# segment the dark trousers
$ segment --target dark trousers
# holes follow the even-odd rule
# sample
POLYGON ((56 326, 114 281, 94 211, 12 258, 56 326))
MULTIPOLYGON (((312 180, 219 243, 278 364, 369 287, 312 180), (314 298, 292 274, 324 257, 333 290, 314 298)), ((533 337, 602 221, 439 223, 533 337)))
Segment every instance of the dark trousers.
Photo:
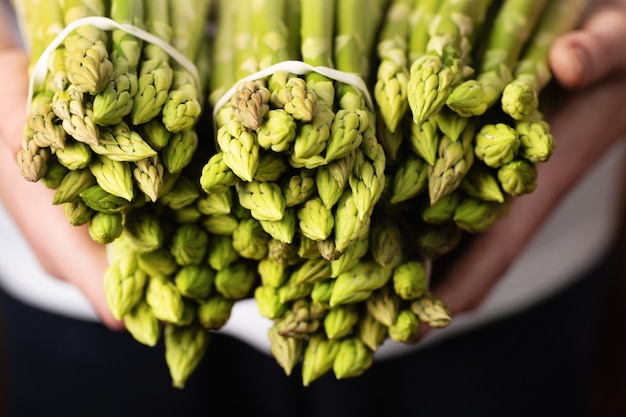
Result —
POLYGON ((214 333, 207 357, 182 390, 171 387, 162 345, 152 348, 141 345, 128 334, 111 332, 99 324, 73 320, 33 309, 4 294, 0 298, 0 318, 4 318, 4 334, 0 336, 5 352, 5 382, 9 398, 0 408, 8 417, 71 416, 244 416, 380 416, 463 417, 516 416, 598 416, 592 400, 598 377, 598 365, 603 363, 602 323, 607 323, 604 302, 614 272, 609 261, 605 260, 584 277, 558 294, 532 308, 412 354, 391 360, 379 360, 361 377, 338 381, 330 374, 302 389, 297 370, 288 378, 273 359, 230 337, 214 333))

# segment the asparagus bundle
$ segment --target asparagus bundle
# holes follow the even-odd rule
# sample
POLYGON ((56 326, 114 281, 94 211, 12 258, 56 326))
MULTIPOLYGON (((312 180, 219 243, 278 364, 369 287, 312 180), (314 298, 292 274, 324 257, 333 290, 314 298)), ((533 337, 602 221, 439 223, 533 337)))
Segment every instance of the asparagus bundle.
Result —
POLYGON ((92 236, 97 242, 108 243, 120 236, 124 213, 147 202, 154 202, 161 196, 164 177, 178 174, 190 161, 198 142, 197 132, 193 128, 200 115, 205 94, 195 79, 194 70, 175 59, 180 56, 192 63, 200 61, 199 47, 203 37, 210 0, 198 5, 200 13, 183 12, 191 7, 183 2, 154 1, 146 8, 143 1, 91 1, 73 0, 43 2, 43 6, 25 1, 16 4, 23 9, 23 25, 32 44, 32 66, 35 78, 42 78, 41 70, 48 68, 41 84, 35 83, 28 119, 18 160, 23 177, 31 181, 40 181, 56 191, 52 204, 64 205, 69 222, 76 225, 89 223, 92 236), (162 44, 145 41, 142 37, 117 27, 104 27, 92 21, 82 25, 77 19, 108 17, 119 24, 131 25, 161 39, 162 44), (68 35, 36 66, 44 49, 54 41, 61 29, 75 23, 68 35), (165 50, 168 46, 177 53, 172 58, 165 50))
MULTIPOLYGON (((429 290, 433 264, 458 247, 465 234, 480 233, 488 229, 504 214, 513 198, 533 191, 537 185, 536 164, 547 161, 556 147, 549 126, 538 109, 537 99, 550 78, 546 60, 549 46, 556 37, 577 25, 585 2, 557 0, 538 2, 507 0, 500 2, 477 2, 472 10, 468 2, 442 0, 431 2, 416 2, 408 31, 391 18, 383 23, 378 49, 387 48, 391 34, 404 33, 404 42, 395 40, 394 57, 394 63, 404 63, 405 68, 393 70, 399 74, 426 74, 424 62, 448 62, 427 77, 419 76, 424 84, 408 80, 406 99, 412 110, 403 116, 400 104, 389 107, 391 101, 381 94, 376 96, 382 119, 378 130, 387 154, 385 191, 375 209, 372 219, 369 249, 382 266, 382 259, 392 259, 397 265, 385 285, 372 292, 365 301, 370 329, 362 332, 377 340, 371 348, 382 344, 385 338, 410 343, 418 332, 421 322, 439 328, 449 323, 450 317, 444 304, 433 297, 429 290), (450 12, 451 8, 464 12, 453 20, 440 14, 450 12), (445 21, 466 22, 466 29, 444 25, 445 21), (531 94, 512 94, 522 84, 531 94), (386 113, 403 118, 398 124, 386 113), (376 230, 384 231, 374 239, 376 230), (437 23, 429 27, 433 16, 437 23), (533 102, 523 101, 532 96, 533 102)), ((388 83, 389 56, 381 53, 377 78, 379 86, 388 83)), ((396 0, 397 7, 406 7, 406 3, 396 0)))
MULTIPOLYGON (((207 73, 198 78, 197 68, 207 68, 205 33, 211 1, 126 0, 98 1, 66 0, 38 2, 15 2, 31 49, 31 70, 35 79, 43 77, 42 83, 35 83, 21 150, 17 157, 24 179, 41 182, 56 192, 51 203, 62 205, 69 222, 74 225, 88 224, 91 237, 99 243, 110 244, 111 259, 103 279, 109 307, 115 317, 124 320, 129 331, 142 343, 153 345, 158 340, 163 322, 169 325, 165 327, 166 360, 175 386, 181 386, 196 365, 208 341, 208 333, 195 316, 183 302, 170 285, 178 280, 185 283, 183 293, 194 299, 209 295, 199 282, 212 273, 196 266, 192 247, 201 254, 207 251, 203 232, 182 224, 180 219, 191 215, 184 208, 198 195, 197 174, 193 170, 193 159, 201 150, 196 125, 206 99, 207 73), (96 21, 77 21, 89 17, 108 17, 117 24, 133 25, 129 30, 96 21), (56 46, 47 58, 41 56, 49 45, 56 46), (65 38, 57 38, 64 28, 73 24, 65 38), (143 30, 143 35, 132 28, 143 30)), ((211 299, 202 310, 228 309, 229 301, 211 299)))
MULTIPOLYGON (((445 305, 429 292, 433 263, 456 248, 465 234, 485 232, 504 214, 513 198, 536 188, 536 163, 547 161, 555 147, 548 125, 537 111, 518 121, 495 106, 521 59, 542 46, 544 64, 547 45, 566 28, 573 29, 582 10, 576 5, 561 27, 550 23, 564 2, 526 2, 517 0, 465 2, 461 1, 413 2, 391 0, 378 39, 378 70, 373 87, 379 110, 369 150, 386 153, 383 172, 384 190, 372 208, 368 224, 357 226, 363 233, 343 249, 319 239, 316 251, 305 238, 285 256, 283 250, 258 264, 262 283, 254 292, 261 313, 275 322, 269 333, 274 356, 288 375, 300 363, 304 386, 331 371, 338 379, 360 375, 372 364, 375 351, 387 340, 402 343, 415 342, 422 324, 442 328, 452 320, 445 305), (466 98, 465 104, 478 103, 477 111, 454 105, 470 85, 480 86, 478 99, 466 98), (434 57, 444 63, 441 72, 424 76, 434 57), (428 28, 428 15, 442 19, 428 28), (424 84, 410 82, 417 73, 424 84), (435 87, 436 94, 421 90, 435 87)), ((343 195, 334 219, 335 224, 358 223, 359 215, 350 198, 343 195)), ((357 152, 355 166, 362 164, 357 152)))
MULTIPOLYGON (((546 61, 548 48, 554 38, 575 25, 582 11, 583 1, 565 5, 562 1, 534 2, 519 0, 507 0, 497 3, 479 2, 483 10, 465 8, 461 18, 457 13, 455 21, 465 22, 474 29, 465 39, 465 45, 458 39, 454 50, 447 44, 443 50, 456 51, 454 56, 466 56, 462 63, 471 69, 465 81, 444 92, 434 90, 422 96, 411 90, 412 81, 408 82, 408 100, 427 101, 432 97, 447 94, 446 98, 428 118, 404 116, 402 128, 396 130, 387 122, 380 124, 379 131, 390 161, 386 169, 389 179, 380 206, 391 213, 421 212, 422 222, 414 225, 424 237, 417 237, 426 247, 422 251, 446 252, 455 247, 444 239, 433 239, 453 231, 451 242, 458 242, 459 230, 474 233, 486 230, 504 213, 512 198, 533 191, 536 186, 536 163, 547 161, 554 150, 554 143, 549 127, 535 104, 523 110, 526 116, 511 116, 512 110, 502 110, 515 100, 509 92, 520 83, 514 77, 525 77, 519 68, 536 68, 542 82, 531 84, 538 90, 545 86, 549 77, 546 61), (441 250, 430 246, 436 241, 442 245, 441 250), (560 8, 567 8, 569 12, 561 17, 560 8), (559 19, 558 25, 551 19, 559 19)), ((447 20, 441 13, 450 13, 450 0, 435 2, 417 2, 413 9, 414 17, 405 39, 408 48, 400 48, 396 51, 403 54, 399 61, 413 62, 412 67, 424 60, 431 61, 433 45, 449 30, 456 36, 458 29, 446 29, 441 33, 429 28, 428 19, 439 14, 441 21, 447 20)), ((379 46, 388 42, 384 25, 379 46)), ((377 99, 381 108, 388 106, 388 100, 377 99)), ((441 87, 434 80, 441 79, 433 76, 433 88, 441 87)), ((385 66, 388 58, 382 58, 379 67, 385 66)), ((529 74, 526 85, 533 83, 529 74)), ((459 1, 454 8, 462 8, 459 1)))
MULTIPOLYGON (((373 108, 367 108, 367 93, 352 85, 329 78, 328 74, 309 72, 299 76, 285 67, 257 80, 239 83, 236 93, 227 105, 216 110, 216 121, 218 151, 204 167, 200 182, 203 189, 209 196, 234 190, 239 204, 249 212, 248 227, 253 227, 255 239, 265 240, 263 245, 249 243, 237 251, 241 257, 256 261, 260 284, 255 287, 254 294, 262 314, 276 322, 272 337, 292 339, 288 324, 299 305, 312 305, 311 292, 315 280, 327 283, 333 279, 330 264, 349 251, 368 234, 372 212, 383 191, 385 159, 384 151, 377 141, 373 108)), ((371 1, 364 8, 360 1, 347 0, 299 1, 301 21, 298 25, 290 24, 284 10, 295 1, 269 0, 261 4, 241 2, 220 5, 225 16, 233 6, 234 22, 244 13, 249 20, 249 11, 271 13, 272 20, 255 14, 250 32, 243 26, 219 25, 215 45, 216 59, 242 76, 282 61, 299 60, 311 65, 332 68, 352 75, 362 82, 368 78, 370 52, 376 39, 370 31, 379 25, 383 15, 384 3, 371 1), (227 64, 223 52, 228 48, 222 41, 234 40, 235 53, 227 64), (301 39, 297 49, 287 47, 289 38, 301 39), (299 28, 299 34, 288 33, 290 28, 299 28), (227 30, 240 31, 228 35, 227 30)), ((226 91, 233 79, 212 80, 215 90, 226 91)), ((341 377, 355 375, 366 368, 365 362, 349 371, 338 371, 341 377)), ((318 319, 329 309, 325 307, 317 310, 318 319)), ((289 373, 293 365, 284 367, 289 373)))

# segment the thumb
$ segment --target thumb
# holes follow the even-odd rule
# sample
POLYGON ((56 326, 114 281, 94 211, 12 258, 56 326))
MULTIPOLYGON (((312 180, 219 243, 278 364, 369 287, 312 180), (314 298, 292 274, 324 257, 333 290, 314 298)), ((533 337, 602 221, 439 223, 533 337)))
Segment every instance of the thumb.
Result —
POLYGON ((590 85, 616 71, 626 69, 626 48, 623 47, 623 43, 626 38, 626 11, 623 6, 613 5, 608 5, 591 12, 581 29, 565 34, 555 41, 550 52, 550 64, 555 77, 565 88, 578 88, 590 85))
MULTIPOLYGON (((101 245, 92 241, 87 232, 85 227, 83 226, 80 234, 77 230, 68 230, 67 237, 75 240, 72 247, 81 247, 81 254, 72 259, 71 271, 66 274, 72 277, 72 283, 87 297, 102 323, 110 329, 116 331, 121 331, 125 329, 124 323, 114 317, 109 308, 106 299, 103 283, 103 277, 108 264, 104 250, 101 245)), ((71 228, 76 228, 70 225, 71 228)))

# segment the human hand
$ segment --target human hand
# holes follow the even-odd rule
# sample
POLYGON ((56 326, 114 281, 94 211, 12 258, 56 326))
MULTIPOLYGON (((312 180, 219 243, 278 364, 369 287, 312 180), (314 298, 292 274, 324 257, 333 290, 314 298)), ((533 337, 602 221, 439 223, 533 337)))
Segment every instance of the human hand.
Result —
POLYGON ((0 102, 0 198, 29 243, 44 270, 53 277, 72 283, 86 295, 104 324, 112 329, 119 330, 123 328, 123 324, 112 317, 107 307, 104 294, 103 276, 107 263, 104 247, 94 242, 89 235, 86 227, 74 227, 67 221, 62 206, 52 206, 53 191, 38 183, 30 183, 21 176, 15 156, 20 148, 20 140, 27 117, 25 112, 28 88, 27 68, 28 58, 22 49, 15 47, 0 48, 0 80, 11 80, 3 83, 3 92, 0 102))
POLYGON ((557 149, 549 162, 538 166, 538 187, 533 193, 516 198, 512 204, 508 216, 501 219, 488 231, 474 237, 468 246, 441 275, 441 283, 433 289, 434 294, 444 301, 453 315, 473 310, 479 305, 525 247, 562 198, 608 149, 614 141, 626 133, 623 98, 626 93, 626 51, 623 47, 623 41, 626 37, 626 1, 593 1, 579 29, 560 37, 551 49, 550 62, 555 79, 566 89, 549 121, 557 144, 557 149), (583 119, 585 123, 575 123, 583 119))

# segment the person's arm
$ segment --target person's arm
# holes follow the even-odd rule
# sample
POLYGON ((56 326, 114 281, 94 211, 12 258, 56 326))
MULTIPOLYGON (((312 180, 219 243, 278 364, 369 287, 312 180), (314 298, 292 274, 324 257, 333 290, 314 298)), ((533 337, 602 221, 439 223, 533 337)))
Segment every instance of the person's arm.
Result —
POLYGON ((14 99, 4 99, 0 101, 0 114, 3 120, 0 124, 0 145, 15 153, 19 150, 19 140, 22 130, 20 124, 11 121, 16 120, 25 121, 26 117, 25 111, 28 86, 28 76, 27 71, 29 59, 22 47, 18 35, 14 29, 15 25, 10 20, 11 14, 6 1, 1 1, 0 6, 0 71, 2 71, 2 92, 4 97, 13 97, 14 99))
MULTIPOLYGON (((106 304, 103 286, 103 274, 107 264, 104 247, 94 242, 89 235, 86 227, 74 227, 67 220, 61 206, 52 206, 53 192, 40 183, 30 183, 21 176, 17 163, 16 156, 20 148, 20 140, 27 118, 26 106, 28 90, 28 70, 29 58, 20 45, 19 39, 12 29, 14 26, 10 20, 10 12, 6 8, 6 2, 0 2, 0 76, 2 92, 0 96, 0 199, 28 241, 44 270, 52 276, 73 284, 87 296, 105 325, 113 329, 123 329, 123 324, 113 318, 106 304)), ((28 279, 28 275, 21 278, 28 279)))
POLYGON ((626 134, 626 116, 624 104, 626 93, 626 49, 623 45, 626 34, 626 2, 594 1, 579 30, 563 35, 551 48, 551 65, 556 80, 569 89, 565 100, 561 101, 555 113, 549 119, 558 148, 548 163, 538 165, 538 187, 533 193, 516 198, 507 217, 503 218, 487 232, 477 237, 462 255, 443 276, 442 282, 434 291, 449 307, 453 315, 474 309, 478 306, 524 248, 564 195, 598 160, 614 142, 626 134))

